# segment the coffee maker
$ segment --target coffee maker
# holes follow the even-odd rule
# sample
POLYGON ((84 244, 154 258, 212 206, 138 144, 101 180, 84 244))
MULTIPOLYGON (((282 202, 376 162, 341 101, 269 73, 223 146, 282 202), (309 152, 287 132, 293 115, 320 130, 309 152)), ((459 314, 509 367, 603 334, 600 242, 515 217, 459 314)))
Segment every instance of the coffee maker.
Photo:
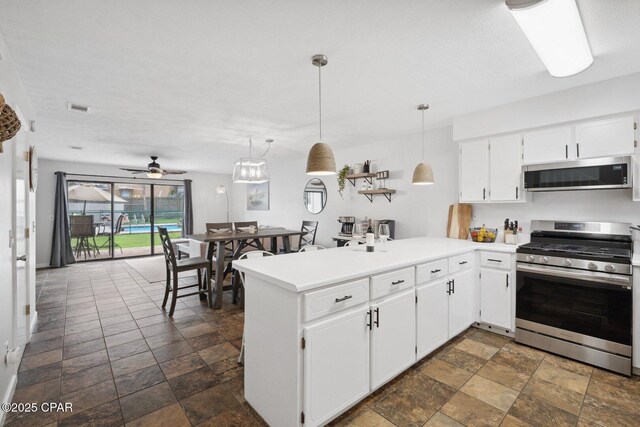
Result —
POLYGON ((356 220, 354 216, 339 216, 338 220, 342 225, 339 234, 341 236, 351 237, 353 232, 353 228, 356 220))

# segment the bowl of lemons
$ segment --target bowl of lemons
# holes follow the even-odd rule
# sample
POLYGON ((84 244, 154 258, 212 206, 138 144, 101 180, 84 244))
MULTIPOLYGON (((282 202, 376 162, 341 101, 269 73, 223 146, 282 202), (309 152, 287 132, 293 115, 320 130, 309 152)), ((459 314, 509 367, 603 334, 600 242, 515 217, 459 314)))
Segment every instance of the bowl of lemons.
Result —
POLYGON ((474 227, 469 229, 470 234, 473 241, 476 242, 487 243, 491 243, 495 242, 498 232, 498 228, 488 228, 483 225, 482 227, 474 227))

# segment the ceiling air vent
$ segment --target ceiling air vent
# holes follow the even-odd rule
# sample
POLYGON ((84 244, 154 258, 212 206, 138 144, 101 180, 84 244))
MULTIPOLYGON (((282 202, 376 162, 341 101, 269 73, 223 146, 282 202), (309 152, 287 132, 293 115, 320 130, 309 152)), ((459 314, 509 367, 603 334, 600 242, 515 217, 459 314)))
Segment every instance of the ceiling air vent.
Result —
POLYGON ((91 113, 91 107, 83 105, 72 103, 70 102, 67 104, 68 110, 81 113, 91 113))

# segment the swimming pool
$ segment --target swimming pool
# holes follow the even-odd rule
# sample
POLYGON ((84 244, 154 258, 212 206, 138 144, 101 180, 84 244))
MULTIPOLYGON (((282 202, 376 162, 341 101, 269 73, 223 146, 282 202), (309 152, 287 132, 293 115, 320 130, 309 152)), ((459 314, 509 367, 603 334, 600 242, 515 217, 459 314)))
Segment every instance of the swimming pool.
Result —
MULTIPOLYGON (((129 233, 133 234, 140 233, 151 233, 151 224, 140 224, 138 225, 122 225, 122 233, 129 233)), ((170 232, 175 232, 182 231, 181 225, 177 224, 161 224, 153 226, 157 233, 158 226, 164 227, 170 232)))

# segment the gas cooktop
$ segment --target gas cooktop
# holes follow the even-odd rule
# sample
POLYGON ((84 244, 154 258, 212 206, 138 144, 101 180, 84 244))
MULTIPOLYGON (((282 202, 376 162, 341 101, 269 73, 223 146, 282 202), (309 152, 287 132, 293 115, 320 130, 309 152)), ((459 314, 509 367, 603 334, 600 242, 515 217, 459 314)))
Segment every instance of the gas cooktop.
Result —
POLYGON ((560 243, 532 242, 527 244, 523 245, 518 248, 518 252, 525 253, 539 253, 543 252, 552 254, 553 253, 563 256, 571 257, 590 256, 606 259, 616 259, 631 260, 631 250, 626 248, 601 246, 560 243))

